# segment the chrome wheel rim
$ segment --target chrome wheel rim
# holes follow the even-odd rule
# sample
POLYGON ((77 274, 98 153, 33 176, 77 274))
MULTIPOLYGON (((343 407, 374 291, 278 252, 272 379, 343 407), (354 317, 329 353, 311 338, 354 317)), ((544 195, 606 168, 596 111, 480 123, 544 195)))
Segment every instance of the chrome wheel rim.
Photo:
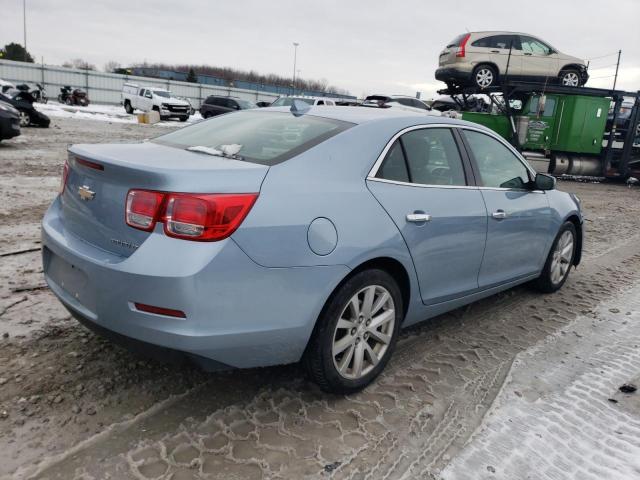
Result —
POLYGON ((573 258, 574 244, 574 240, 572 232, 568 230, 563 233, 558 241, 552 257, 551 270, 551 281, 557 285, 564 279, 568 272, 573 258))
POLYGON ((332 356, 335 368, 342 377, 353 380, 361 378, 374 369, 387 352, 393 335, 395 324, 395 311, 393 298, 387 289, 378 285, 371 285, 362 289, 352 296, 340 315, 333 335, 332 356))
POLYGON ((476 84, 482 88, 485 88, 489 86, 493 83, 494 77, 493 73, 490 69, 484 68, 477 71, 476 76, 476 84))
POLYGON ((26 127, 30 124, 30 120, 29 116, 26 112, 20 111, 20 126, 22 127, 26 127))
POLYGON ((579 84, 579 78, 577 74, 573 72, 568 72, 570 73, 566 73, 563 77, 563 85, 568 86, 578 86, 579 84))

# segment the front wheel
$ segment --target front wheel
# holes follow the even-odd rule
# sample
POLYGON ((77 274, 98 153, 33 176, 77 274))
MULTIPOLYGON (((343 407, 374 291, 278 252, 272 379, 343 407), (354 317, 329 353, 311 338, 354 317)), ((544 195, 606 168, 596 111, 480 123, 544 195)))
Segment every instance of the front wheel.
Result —
POLYGON ((378 269, 370 269, 358 273, 348 280, 336 290, 328 301, 319 318, 304 356, 304 363, 311 379, 327 392, 346 394, 357 392, 372 382, 385 367, 394 349, 403 315, 402 296, 396 280, 386 272, 378 269))
POLYGON ((575 226, 572 222, 565 222, 562 226, 554 241, 542 272, 539 278, 533 284, 541 291, 547 293, 551 293, 560 289, 564 284, 568 278, 575 254, 576 239, 577 237, 575 226))
POLYGON ((187 116, 182 116, 178 119, 182 122, 186 122, 187 121, 189 117, 187 116))
POLYGON ((21 128, 28 127, 31 123, 31 118, 28 112, 23 111, 19 111, 20 119, 19 123, 21 128))

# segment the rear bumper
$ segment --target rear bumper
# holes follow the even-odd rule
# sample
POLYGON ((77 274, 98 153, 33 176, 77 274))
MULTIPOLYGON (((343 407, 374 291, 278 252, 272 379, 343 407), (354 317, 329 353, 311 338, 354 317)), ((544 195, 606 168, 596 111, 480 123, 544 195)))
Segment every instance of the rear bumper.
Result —
POLYGON ((300 359, 319 314, 328 296, 349 270, 346 266, 332 266, 289 268, 267 268, 257 265, 230 239, 213 243, 183 241, 169 238, 159 232, 154 233, 129 257, 119 257, 87 243, 65 230, 59 211, 59 199, 56 199, 44 217, 42 230, 44 275, 52 291, 77 319, 122 336, 234 367, 244 368, 296 362, 300 359), (135 302, 183 311, 187 316, 183 319, 137 311, 135 302))
POLYGON ((464 84, 469 82, 471 77, 470 72, 466 72, 452 67, 441 67, 436 70, 435 75, 435 79, 448 83, 464 84))

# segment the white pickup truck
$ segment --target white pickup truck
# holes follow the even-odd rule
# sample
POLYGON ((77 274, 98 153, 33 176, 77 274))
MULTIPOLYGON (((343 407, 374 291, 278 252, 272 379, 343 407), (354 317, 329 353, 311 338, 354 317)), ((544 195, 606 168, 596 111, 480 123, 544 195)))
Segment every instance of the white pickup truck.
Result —
POLYGON ((178 118, 182 121, 187 121, 191 112, 191 106, 188 102, 172 97, 171 92, 165 89, 154 87, 146 87, 131 83, 125 83, 122 92, 122 103, 127 113, 131 114, 137 109, 146 112, 155 110, 159 112, 161 119, 178 118))

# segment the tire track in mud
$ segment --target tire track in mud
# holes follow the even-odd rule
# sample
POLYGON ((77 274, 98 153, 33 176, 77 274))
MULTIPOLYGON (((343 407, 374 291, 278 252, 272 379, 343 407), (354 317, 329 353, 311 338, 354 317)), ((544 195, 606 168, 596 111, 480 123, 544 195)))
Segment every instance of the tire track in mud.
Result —
POLYGON ((277 377, 274 383, 255 386, 229 377, 212 377, 208 385, 185 397, 182 402, 132 426, 106 448, 99 442, 42 470, 34 477, 52 479, 150 478, 273 479, 308 478, 358 479, 433 478, 461 447, 481 421, 497 394, 517 353, 561 330, 579 315, 589 314, 599 304, 639 278, 640 257, 637 245, 627 245, 594 259, 574 273, 563 289, 554 295, 538 295, 523 286, 432 320, 425 325, 405 331, 392 360, 378 382, 360 393, 349 397, 328 396, 301 379, 296 367, 287 370, 294 378, 277 377), (229 380, 224 387, 237 389, 229 399, 219 394, 220 384, 229 380), (166 429, 148 427, 154 422, 166 425, 166 429))

